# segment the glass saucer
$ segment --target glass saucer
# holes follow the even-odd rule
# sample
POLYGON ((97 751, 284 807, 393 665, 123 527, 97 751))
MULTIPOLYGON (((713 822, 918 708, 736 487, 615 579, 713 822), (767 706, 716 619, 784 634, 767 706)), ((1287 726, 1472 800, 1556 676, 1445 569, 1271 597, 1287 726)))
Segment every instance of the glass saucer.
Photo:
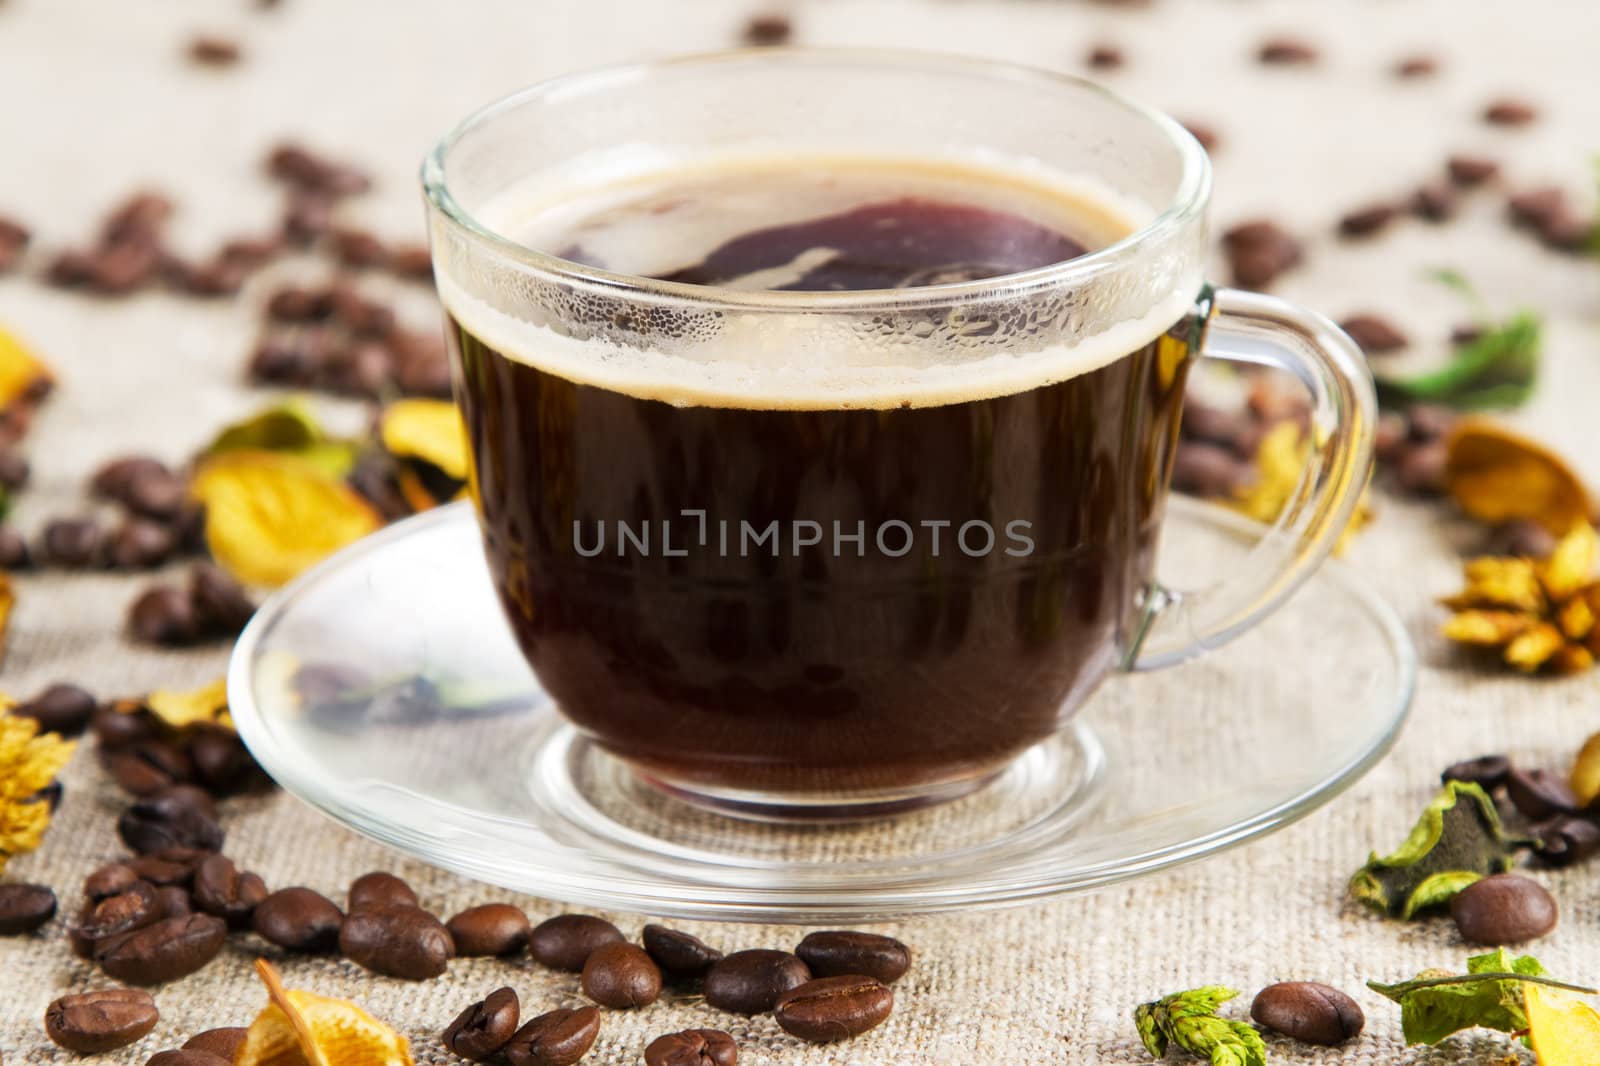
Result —
MULTIPOLYGON (((1071 723, 983 788, 956 801, 890 819, 835 825, 779 825, 735 819, 702 810, 645 784, 566 725, 527 669, 500 615, 470 506, 458 503, 397 524, 335 556, 268 600, 236 647, 228 680, 232 713, 249 748, 283 787, 357 832, 472 878, 578 905, 695 919, 837 924, 1007 903, 1099 888, 1221 851, 1291 824, 1350 786, 1388 750, 1406 718, 1416 669, 1411 646, 1393 610, 1338 563, 1327 565, 1281 610, 1249 634, 1200 660, 1165 671, 1112 678, 1071 723)), ((1174 497, 1164 536, 1162 576, 1178 588, 1242 564, 1260 529, 1230 512, 1174 497)))

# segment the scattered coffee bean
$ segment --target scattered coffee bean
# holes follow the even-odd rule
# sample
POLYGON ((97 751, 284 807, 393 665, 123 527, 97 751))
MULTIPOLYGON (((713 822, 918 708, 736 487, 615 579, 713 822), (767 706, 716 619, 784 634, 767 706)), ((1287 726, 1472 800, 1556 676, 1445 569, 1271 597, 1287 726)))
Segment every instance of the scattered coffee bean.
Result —
POLYGON ((1342 216, 1339 223, 1339 232, 1346 237, 1363 237, 1375 234, 1387 227, 1399 215, 1399 209, 1391 202, 1378 202, 1351 211, 1342 216))
POLYGON ((457 954, 462 957, 511 955, 519 953, 526 947, 531 928, 527 915, 519 907, 502 903, 490 903, 467 909, 452 917, 446 924, 454 943, 457 954))
POLYGON ((1293 981, 1271 985, 1259 992, 1251 1006, 1251 1018, 1261 1026, 1304 1043, 1325 1046, 1335 1046, 1355 1038, 1364 1028, 1364 1013, 1353 999, 1339 990, 1317 982, 1293 981))
POLYGON ((127 861, 127 865, 142 879, 158 886, 175 885, 186 887, 192 882, 194 870, 211 851, 182 847, 166 849, 151 855, 142 855, 127 861))
POLYGON ((0 526, 0 570, 12 572, 28 569, 33 565, 32 552, 22 534, 10 526, 0 526))
POLYGON ((449 932, 434 916, 416 906, 387 904, 353 909, 343 922, 339 934, 339 947, 345 957, 376 973, 408 980, 423 980, 444 974, 454 950, 449 932))
POLYGON ((224 796, 252 790, 270 782, 233 730, 203 725, 197 728, 188 745, 188 752, 194 767, 195 779, 213 794, 224 796))
POLYGON ((210 915, 192 914, 188 916, 166 919, 131 932, 96 942, 94 958, 107 974, 128 984, 143 985, 162 983, 185 976, 202 968, 219 953, 226 939, 227 928, 224 922, 210 915))
POLYGON ((0 884, 0 936, 15 936, 31 932, 43 926, 57 913, 57 900, 53 889, 43 885, 22 883, 0 884))
POLYGON ((1457 893, 1450 901, 1450 913, 1462 937, 1470 943, 1492 946, 1516 944, 1545 935, 1557 925, 1558 909, 1554 897, 1538 882, 1518 874, 1502 873, 1483 878, 1457 893))
POLYGON ((911 962, 910 949, 903 943, 891 937, 858 931, 822 931, 808 934, 794 950, 816 978, 850 975, 865 975, 886 984, 892 984, 906 972, 911 962))
POLYGON ((732 953, 715 963, 706 973, 704 987, 705 1001, 715 1008, 741 1014, 751 1015, 769 1012, 784 993, 811 980, 811 973, 804 962, 791 953, 768 949, 750 949, 732 953))
POLYGON ((1229 259, 1235 283, 1248 288, 1261 288, 1267 286, 1281 274, 1303 261, 1304 251, 1302 243, 1272 220, 1257 219, 1233 227, 1223 233, 1223 245, 1229 259))
POLYGON ((1444 492, 1444 482, 1448 459, 1448 449, 1443 441, 1431 441, 1412 447, 1400 459, 1396 465, 1396 476, 1402 490, 1415 495, 1426 496, 1438 495, 1444 492))
POLYGON ((195 848, 210 851, 221 850, 225 833, 218 823, 214 804, 204 792, 191 786, 176 785, 134 804, 118 819, 118 834, 129 848, 140 854, 148 854, 175 847, 195 848))
POLYGON ((83 688, 69 683, 56 683, 13 708, 11 713, 35 719, 42 731, 56 733, 70 737, 80 735, 88 726, 98 706, 95 697, 83 688))
POLYGON ((203 1051, 219 1056, 229 1063, 234 1062, 239 1048, 244 1044, 248 1031, 245 1027, 222 1027, 203 1031, 191 1037, 182 1045, 183 1049, 203 1051))
POLYGON ((1264 41, 1259 48, 1256 56, 1261 63, 1269 65, 1304 65, 1314 63, 1321 57, 1319 51, 1313 44, 1301 39, 1289 37, 1275 37, 1264 41))
POLYGON ((658 999, 662 988, 662 975, 655 963, 643 949, 630 943, 622 942, 602 945, 589 954, 582 971, 581 986, 585 994, 602 1006, 614 1009, 630 1009, 645 1006, 658 999))
POLYGON ((0 487, 13 493, 25 487, 31 475, 31 466, 24 456, 13 450, 0 449, 0 487))
POLYGON ((1506 779, 1507 796, 1518 811, 1530 819, 1538 821, 1556 816, 1576 813, 1579 806, 1568 782, 1560 775, 1545 769, 1537 768, 1532 770, 1512 769, 1506 779))
POLYGON ((1545 527, 1530 519, 1517 519, 1497 525, 1491 532, 1486 553, 1499 556, 1515 556, 1538 560, 1547 558, 1555 549, 1557 540, 1545 527))
POLYGON ((403 243, 390 246, 387 266, 390 271, 400 277, 418 281, 431 282, 433 278, 431 251, 427 245, 403 243))
POLYGON ((887 1019, 892 1011, 894 1000, 893 990, 873 978, 859 975, 842 975, 815 979, 787 991, 778 1000, 774 1008, 774 1017, 780 1027, 792 1035, 809 1042, 822 1043, 855 1037, 877 1026, 887 1019))
POLYGON ((655 962, 668 981, 685 982, 701 979, 712 965, 723 957, 723 953, 711 947, 698 938, 686 933, 655 924, 648 924, 643 928, 642 941, 645 950, 655 962))
POLYGON ((1484 121, 1492 125, 1512 127, 1526 126, 1536 121, 1539 116, 1538 109, 1532 104, 1522 100, 1513 98, 1503 98, 1491 102, 1485 108, 1482 114, 1484 121))
POLYGON ((395 875, 379 871, 373 871, 359 877, 352 883, 348 891, 348 910, 352 913, 375 906, 419 906, 419 900, 414 890, 403 880, 395 875))
POLYGON ((237 42, 226 38, 209 35, 203 35, 192 38, 187 47, 188 57, 197 64, 215 67, 224 67, 236 64, 242 58, 242 50, 237 42))
POLYGON ((181 917, 194 913, 193 900, 188 889, 179 885, 168 885, 157 888, 158 912, 160 919, 181 917))
POLYGON ((101 466, 91 478, 90 489, 92 495, 121 503, 126 503, 129 487, 136 478, 171 473, 164 463, 153 457, 142 455, 129 455, 109 461, 101 466))
POLYGON ((1440 441, 1450 434, 1460 417, 1457 412, 1445 406, 1436 404, 1414 404, 1405 409, 1411 439, 1419 443, 1440 441))
POLYGON ((269 296, 266 306, 267 313, 271 318, 286 322, 297 323, 317 322, 327 318, 332 312, 332 303, 326 290, 310 289, 290 286, 278 289, 269 296))
POLYGON ((230 636, 238 634, 254 615, 255 605, 241 584, 215 564, 201 561, 195 564, 190 571, 189 595, 198 625, 207 631, 230 636))
POLYGON ((352 166, 334 161, 298 144, 286 143, 274 148, 267 158, 267 169, 272 176, 288 184, 299 193, 335 198, 359 194, 371 188, 371 179, 363 172, 352 166))
POLYGON ((103 761, 107 772, 125 792, 138 797, 150 797, 174 785, 190 781, 193 777, 193 765, 185 752, 172 743, 161 741, 142 741, 106 754, 103 761))
POLYGON ((88 941, 99 941, 153 924, 161 919, 161 904, 156 886, 139 879, 120 892, 97 901, 84 920, 77 923, 77 932, 88 941))
POLYGON ((1246 483, 1251 473, 1250 467, 1229 448, 1199 440, 1189 441, 1179 442, 1175 452, 1171 486, 1176 491, 1205 498, 1230 497, 1237 488, 1246 483))
POLYGON ((646 1048, 644 1054, 645 1066, 737 1066, 737 1046, 733 1038, 724 1031, 707 1029, 692 1029, 658 1036, 646 1048))
POLYGON ((1103 43, 1092 46, 1086 58, 1087 65, 1093 69, 1102 70, 1118 69, 1125 65, 1126 58, 1122 49, 1114 45, 1103 43))
POLYGON ((1441 775, 1442 784, 1457 781, 1478 785, 1489 793, 1505 784, 1511 770, 1511 761, 1506 755, 1494 754, 1461 761, 1446 768, 1441 775))
POLYGON ((1358 314, 1345 319, 1338 324, 1367 355, 1383 355, 1408 347, 1409 339, 1386 318, 1372 314, 1358 314))
POLYGON ((0 215, 0 274, 13 268, 19 263, 31 239, 31 234, 27 227, 14 219, 0 215))
POLYGON ((1479 156, 1457 154, 1450 157, 1447 162, 1447 169, 1451 180, 1460 187, 1476 187, 1496 177, 1500 168, 1498 162, 1490 158, 1479 156))
POLYGON ((231 1066, 233 1060, 202 1050, 169 1049, 158 1053, 146 1060, 145 1066, 231 1066))
POLYGON ((1586 818, 1571 816, 1558 816, 1537 830, 1538 845, 1535 853, 1543 862, 1554 867, 1563 867, 1580 864, 1600 852, 1600 825, 1586 818))
POLYGON ((756 46, 772 46, 787 43, 793 35, 793 26, 791 20, 785 15, 774 13, 753 16, 746 23, 742 33, 744 44, 756 46))
POLYGON ((125 891, 135 882, 141 879, 130 865, 120 862, 113 862, 99 867, 86 878, 83 887, 83 893, 90 902, 97 902, 125 891))
POLYGON ((92 518, 60 518, 52 520, 46 524, 41 535, 38 554, 44 562, 67 568, 85 568, 98 563, 101 541, 101 530, 92 518))
POLYGON ((1430 77, 1438 73, 1439 65, 1437 59, 1431 56, 1419 54, 1402 58, 1395 63, 1393 69, 1395 76, 1404 79, 1413 79, 1430 77))
POLYGON ((565 914, 545 920, 530 930, 529 951, 533 959, 550 968, 574 973, 581 972, 590 954, 603 945, 621 942, 625 939, 615 925, 598 917, 580 914, 565 914))
POLYGON ((1411 199, 1411 208, 1414 214, 1426 220, 1436 222, 1447 221, 1455 215, 1458 204, 1458 194, 1454 185, 1442 179, 1425 183, 1416 190, 1411 199))
POLYGON ((559 1009, 539 1015, 522 1026, 505 1046, 502 1053, 512 1066, 571 1066, 579 1061, 593 1046, 600 1030, 600 1013, 594 1006, 572 1009, 559 1009))
POLYGON ((107 560, 113 568, 125 571, 146 570, 158 567, 171 558, 177 546, 177 538, 170 526, 145 519, 134 517, 123 523, 112 535, 106 549, 107 560))
POLYGON ((202 633, 189 595, 182 589, 167 584, 157 584, 142 592, 129 607, 127 619, 128 630, 134 639, 142 643, 164 646, 182 646, 194 643, 202 633))
POLYGON ((1220 135, 1212 124, 1190 119, 1185 119, 1180 123, 1208 153, 1214 152, 1220 144, 1220 135))
POLYGON ((200 911, 224 919, 232 930, 250 929, 254 910, 269 894, 263 879, 254 872, 240 872, 231 859, 218 854, 207 857, 195 869, 192 890, 194 904, 200 911))
POLYGON ((291 197, 282 219, 281 232, 286 240, 297 245, 308 245, 332 231, 334 202, 326 193, 313 191, 296 191, 291 197))
POLYGON ((292 951, 310 953, 331 952, 339 947, 339 932, 346 917, 332 901, 309 888, 297 886, 278 890, 265 897, 256 907, 252 916, 252 924, 255 931, 269 942, 292 951))
POLYGON ((441 1040, 446 1049, 463 1058, 476 1062, 484 1061, 500 1051, 511 1039, 517 1030, 520 1010, 518 996, 512 988, 504 987, 493 992, 483 1000, 470 1005, 457 1016, 444 1031, 441 1040))
POLYGON ((151 1032, 159 1021, 159 1013, 153 998, 146 992, 129 989, 114 988, 60 997, 50 1004, 46 1011, 44 1021, 46 1033, 50 1040, 59 1046, 79 1054, 101 1054, 129 1045, 151 1032))

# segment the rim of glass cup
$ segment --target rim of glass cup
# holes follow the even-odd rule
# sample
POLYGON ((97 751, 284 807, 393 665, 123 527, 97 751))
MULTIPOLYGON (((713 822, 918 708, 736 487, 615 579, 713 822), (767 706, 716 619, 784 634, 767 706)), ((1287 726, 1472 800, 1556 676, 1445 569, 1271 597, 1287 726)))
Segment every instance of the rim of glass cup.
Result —
POLYGON ((1029 65, 957 54, 908 50, 840 47, 741 48, 594 68, 549 78, 503 97, 471 113, 442 138, 424 159, 420 175, 426 197, 449 224, 475 241, 490 245, 501 255, 564 284, 633 297, 664 297, 687 303, 748 311, 865 311, 958 303, 1071 286, 1129 265, 1144 245, 1172 236, 1205 210, 1212 186, 1209 155, 1187 129, 1165 113, 1136 102, 1092 80, 1029 65), (446 176, 451 151, 464 137, 506 113, 533 102, 643 82, 655 71, 690 66, 710 67, 746 63, 807 63, 843 61, 870 66, 958 72, 1013 82, 1032 83, 1047 91, 1091 91, 1161 131, 1179 154, 1181 171, 1176 191, 1169 202, 1147 223, 1108 246, 1069 260, 993 278, 920 286, 914 289, 866 289, 835 292, 736 289, 662 280, 592 267, 532 249, 485 226, 453 196, 446 176))

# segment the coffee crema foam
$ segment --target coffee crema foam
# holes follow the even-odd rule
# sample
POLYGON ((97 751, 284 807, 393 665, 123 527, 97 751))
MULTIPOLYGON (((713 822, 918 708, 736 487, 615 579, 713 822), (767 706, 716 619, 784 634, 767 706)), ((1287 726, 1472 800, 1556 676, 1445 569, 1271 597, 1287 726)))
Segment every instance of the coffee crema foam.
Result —
MULTIPOLYGON (((860 312, 716 308, 638 296, 653 315, 682 315, 685 329, 652 329, 651 348, 639 348, 606 336, 573 337, 499 309, 457 283, 445 261, 436 282, 445 308, 461 327, 504 356, 577 383, 681 406, 828 410, 939 406, 1024 392, 1099 369, 1145 346, 1192 311, 1201 279, 1149 300, 1147 312, 1070 343, 1015 351, 1032 343, 1027 317, 1049 294, 1007 298, 1005 276, 994 277, 995 304, 1017 315, 997 323, 946 321, 899 332, 871 328, 860 312)), ((606 180, 542 175, 505 191, 476 212, 480 224, 533 250, 644 278, 672 275, 740 235, 913 197, 1003 212, 1067 235, 1093 252, 1126 236, 1153 218, 1154 211, 1090 180, 1028 165, 961 159, 816 153, 744 154, 632 167, 608 160, 606 180)), ((736 278, 705 292, 772 290, 828 258, 828 249, 813 249, 784 264, 736 278)), ((906 287, 907 301, 938 290, 906 287)))

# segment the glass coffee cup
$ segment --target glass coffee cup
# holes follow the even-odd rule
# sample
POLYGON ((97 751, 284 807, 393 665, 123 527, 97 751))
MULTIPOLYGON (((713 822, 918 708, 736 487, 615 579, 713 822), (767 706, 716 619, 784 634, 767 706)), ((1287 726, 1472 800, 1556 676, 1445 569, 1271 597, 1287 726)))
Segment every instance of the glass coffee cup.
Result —
POLYGON ((1270 297, 1208 287, 1202 276, 1211 172, 1203 149, 1175 122, 1078 79, 988 61, 869 51, 768 50, 697 57, 567 76, 511 96, 466 119, 425 162, 434 262, 472 454, 471 485, 490 569, 510 626, 537 678, 576 728, 652 784, 698 804, 753 817, 825 819, 884 814, 966 794, 1054 733, 1110 673, 1175 665, 1234 637, 1280 604, 1326 556, 1355 508, 1369 465, 1376 402, 1361 353, 1327 319, 1270 297), (1153 578, 1187 371, 1203 355, 1283 367, 1310 392, 1309 460, 1297 490, 1242 572, 1181 596, 1153 578))

